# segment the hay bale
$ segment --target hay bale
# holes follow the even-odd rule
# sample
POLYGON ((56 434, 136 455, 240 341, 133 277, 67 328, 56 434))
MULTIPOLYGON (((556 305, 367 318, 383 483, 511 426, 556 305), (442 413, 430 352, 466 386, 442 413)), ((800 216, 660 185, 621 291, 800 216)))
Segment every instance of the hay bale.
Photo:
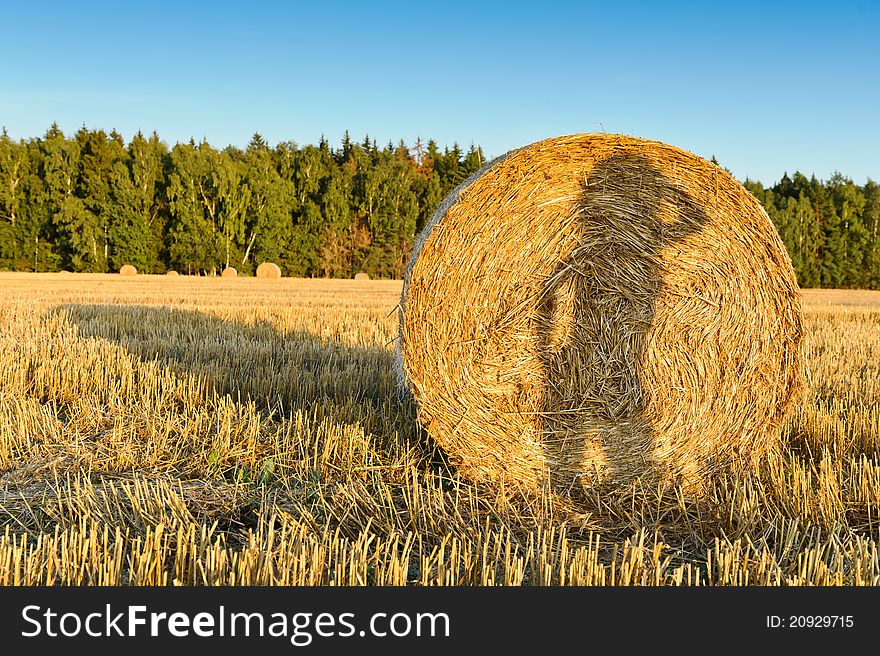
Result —
POLYGON ((177 276, 180 274, 176 271, 174 270, 170 270, 166 272, 166 276, 177 276))
POLYGON ((760 203, 724 170, 692 154, 661 143, 617 135, 591 134, 553 138, 513 151, 484 167, 445 198, 418 240, 405 277, 398 344, 401 383, 414 394, 422 424, 466 476, 476 480, 519 482, 531 488, 548 484, 564 493, 585 486, 622 486, 637 477, 700 487, 714 471, 755 462, 777 441, 785 414, 802 386, 800 296, 788 254, 760 203))
POLYGON ((370 276, 366 273, 364 272, 360 272, 356 274, 355 273, 354 280, 358 280, 362 281, 366 280, 370 280, 370 276))
POLYGON ((223 278, 236 278, 238 274, 237 269, 233 267, 227 267, 222 271, 221 276, 223 278))
POLYGON ((123 276, 133 276, 137 275, 137 269, 132 265, 125 264, 119 269, 119 274, 123 276))
POLYGON ((262 279, 279 279, 283 276, 280 267, 276 264, 269 262, 262 262, 257 268, 256 273, 256 277, 262 279))

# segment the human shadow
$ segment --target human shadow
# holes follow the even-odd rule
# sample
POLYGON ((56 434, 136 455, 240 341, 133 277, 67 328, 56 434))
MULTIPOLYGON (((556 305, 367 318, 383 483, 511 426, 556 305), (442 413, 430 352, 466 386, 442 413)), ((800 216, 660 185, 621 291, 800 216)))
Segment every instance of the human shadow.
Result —
POLYGON ((601 162, 585 180, 572 220, 575 232, 574 245, 544 283, 536 317, 538 352, 544 386, 538 414, 549 483, 554 490, 570 495, 589 487, 618 486, 637 479, 656 480, 664 474, 665 464, 655 456, 658 444, 648 411, 653 391, 649 380, 647 338, 657 316, 657 299, 663 285, 665 251, 702 230, 707 221, 705 213, 686 190, 640 155, 620 154, 601 162))

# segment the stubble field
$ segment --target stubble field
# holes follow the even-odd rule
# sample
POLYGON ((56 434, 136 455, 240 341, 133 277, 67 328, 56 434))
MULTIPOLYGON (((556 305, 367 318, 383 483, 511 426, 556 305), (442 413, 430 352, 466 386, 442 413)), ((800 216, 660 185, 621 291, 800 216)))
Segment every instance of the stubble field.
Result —
POLYGON ((598 494, 573 502, 546 494, 525 497, 515 491, 482 489, 463 480, 417 427, 413 403, 398 394, 393 364, 400 282, 381 281, 273 280, 140 276, 2 273, 0 289, 0 584, 475 584, 479 585, 560 584, 880 584, 880 292, 804 291, 810 388, 787 425, 781 450, 772 454, 751 477, 719 479, 698 498, 636 483, 625 494, 598 494))

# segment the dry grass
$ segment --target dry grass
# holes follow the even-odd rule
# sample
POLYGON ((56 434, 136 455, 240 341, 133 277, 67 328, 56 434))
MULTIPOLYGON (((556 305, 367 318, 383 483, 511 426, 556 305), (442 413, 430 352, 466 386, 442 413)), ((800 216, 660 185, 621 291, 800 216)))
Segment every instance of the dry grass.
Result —
POLYGON ((418 404, 420 420, 462 472, 476 480, 551 487, 576 496, 597 486, 623 487, 638 477, 700 490, 715 473, 734 467, 747 469, 777 447, 784 418, 802 388, 801 317, 796 279, 784 246, 759 202, 723 169, 692 154, 661 143, 619 135, 589 134, 547 139, 502 156, 446 197, 418 242, 406 278, 401 315, 402 373, 418 404))
POLYGON ((269 287, 250 277, 229 281, 202 277, 0 274, 0 483, 0 584, 564 584, 669 585, 692 584, 879 584, 878 540, 880 501, 880 299, 876 293, 806 292, 805 339, 811 386, 786 426, 782 447, 762 460, 754 474, 721 478, 698 498, 635 480, 624 493, 588 496, 578 509, 547 491, 526 496, 511 490, 486 489, 463 480, 419 430, 412 402, 398 397, 392 361, 400 283, 282 279, 269 287))

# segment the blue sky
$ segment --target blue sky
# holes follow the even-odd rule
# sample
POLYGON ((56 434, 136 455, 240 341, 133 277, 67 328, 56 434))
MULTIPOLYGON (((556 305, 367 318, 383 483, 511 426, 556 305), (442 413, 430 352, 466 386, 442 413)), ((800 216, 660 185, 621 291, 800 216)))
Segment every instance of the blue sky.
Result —
POLYGON ((430 3, 236 2, 71 3, 7 2, 0 3, 0 62, 0 122, 14 138, 41 136, 54 119, 66 133, 85 126, 119 130, 124 136, 156 130, 167 143, 205 138, 215 146, 244 145, 257 130, 272 144, 284 140, 315 144, 322 134, 337 145, 346 127, 358 141, 367 133, 381 144, 431 136, 441 145, 478 143, 490 157, 546 137, 576 132, 618 132, 662 140, 709 158, 713 154, 738 177, 774 182, 786 171, 800 170, 826 179, 837 170, 859 182, 880 179, 880 8, 876 0, 849 2, 628 3, 629 2, 434 2, 430 3))

